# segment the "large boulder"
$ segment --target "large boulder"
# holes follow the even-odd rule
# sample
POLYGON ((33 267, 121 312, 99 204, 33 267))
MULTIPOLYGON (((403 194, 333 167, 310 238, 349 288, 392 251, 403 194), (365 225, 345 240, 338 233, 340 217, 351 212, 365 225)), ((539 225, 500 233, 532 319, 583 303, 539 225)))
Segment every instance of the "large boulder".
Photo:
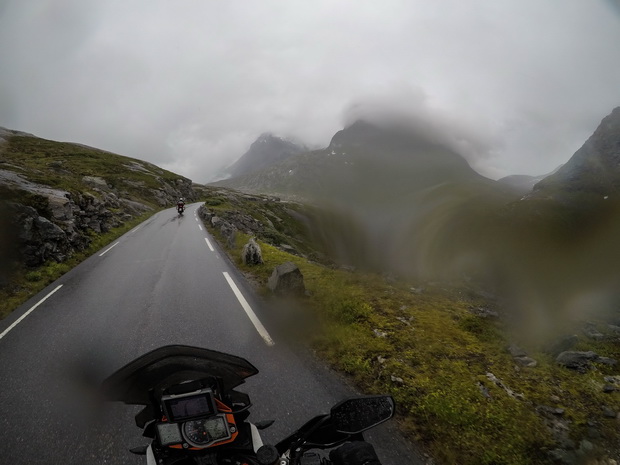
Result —
POLYGON ((566 351, 561 353, 557 356, 556 361, 559 365, 582 372, 587 370, 590 366, 590 362, 595 361, 599 356, 593 351, 582 352, 584 351, 566 351))
POLYGON ((305 295, 305 287, 302 273, 294 263, 290 262, 287 262, 276 267, 268 281, 267 285, 271 291, 277 294, 290 296, 297 295, 305 295))
POLYGON ((242 262, 247 265, 258 265, 264 263, 260 246, 254 239, 255 238, 250 238, 249 242, 244 245, 242 252, 242 262))
POLYGON ((566 351, 561 353, 557 356, 556 361, 559 365, 582 372, 582 373, 589 369, 591 362, 595 362, 611 366, 615 366, 617 364, 617 360, 606 357, 602 357, 592 351, 583 352, 577 351, 566 351))
POLYGON ((199 215, 202 220, 207 223, 210 224, 213 217, 215 217, 215 213, 212 212, 208 210, 204 204, 199 207, 198 212, 199 215))

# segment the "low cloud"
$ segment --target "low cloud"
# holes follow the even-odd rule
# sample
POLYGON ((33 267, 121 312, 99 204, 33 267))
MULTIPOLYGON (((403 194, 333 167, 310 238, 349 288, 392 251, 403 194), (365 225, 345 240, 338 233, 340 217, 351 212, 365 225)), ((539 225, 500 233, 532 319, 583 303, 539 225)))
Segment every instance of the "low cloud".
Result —
POLYGON ((391 94, 392 111, 414 115, 418 123, 432 126, 441 137, 449 137, 479 171, 493 177, 515 173, 542 174, 565 162, 620 100, 620 65, 615 44, 620 43, 620 18, 615 2, 569 0, 562 2, 528 0, 516 3, 476 1, 465 6, 458 0, 438 2, 388 0, 381 2, 350 0, 319 0, 306 4, 267 0, 255 3, 147 0, 101 2, 93 0, 3 1, 0 19, 0 125, 57 140, 74 141, 150 161, 175 170, 202 183, 243 154, 254 138, 266 131, 296 138, 312 146, 327 145, 332 135, 343 127, 342 114, 366 107, 391 94))
POLYGON ((451 114, 431 106, 428 96, 422 89, 403 86, 380 95, 367 96, 358 102, 349 105, 345 110, 343 116, 343 126, 348 126, 359 120, 362 120, 379 125, 396 126, 413 132, 435 143, 449 148, 467 159, 473 167, 477 167, 479 171, 484 172, 484 164, 497 153, 501 146, 500 134, 496 134, 491 127, 486 127, 483 121, 475 122, 457 114, 451 114))

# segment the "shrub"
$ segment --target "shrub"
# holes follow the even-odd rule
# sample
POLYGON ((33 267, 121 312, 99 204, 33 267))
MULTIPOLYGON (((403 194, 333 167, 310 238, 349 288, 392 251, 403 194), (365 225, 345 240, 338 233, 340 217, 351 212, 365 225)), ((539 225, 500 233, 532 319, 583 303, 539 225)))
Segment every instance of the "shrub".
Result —
POLYGON ((41 280, 42 278, 42 273, 39 271, 31 271, 27 273, 26 272, 25 279, 29 282, 37 282, 41 280))

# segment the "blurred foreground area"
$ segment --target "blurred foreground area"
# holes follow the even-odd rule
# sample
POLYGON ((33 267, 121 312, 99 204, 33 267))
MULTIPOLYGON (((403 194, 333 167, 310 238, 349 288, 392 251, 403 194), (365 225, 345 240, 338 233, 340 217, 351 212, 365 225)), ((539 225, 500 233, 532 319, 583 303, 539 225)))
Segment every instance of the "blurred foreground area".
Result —
MULTIPOLYGON (((483 177, 472 169, 455 143, 423 126, 412 126, 410 121, 357 121, 335 134, 327 148, 294 155, 282 161, 215 184, 249 193, 264 193, 313 206, 315 210, 305 222, 311 244, 338 265, 409 279, 476 284, 482 291, 495 295, 510 313, 514 328, 525 336, 542 341, 561 335, 574 320, 616 311, 618 303, 616 292, 619 270, 615 263, 620 251, 615 239, 620 217, 617 186, 620 181, 617 158, 620 147, 620 112, 620 107, 605 117, 596 131, 566 164, 532 188, 533 183, 525 189, 483 177)), ((244 157, 260 157, 250 150, 244 157)))
POLYGON ((475 280, 490 292, 496 295, 509 313, 515 328, 525 336, 539 338, 541 342, 546 342, 564 332, 577 321, 605 317, 613 319, 619 318, 620 245, 617 240, 620 229, 620 204, 616 201, 589 198, 570 205, 563 205, 551 199, 525 198, 490 212, 481 211, 473 200, 457 205, 449 205, 423 219, 416 235, 420 240, 419 248, 414 244, 409 253, 420 266, 414 271, 423 276, 449 276, 475 280))
MULTIPOLYGON (((620 325, 609 324, 614 295, 612 263, 591 271, 591 267, 618 250, 612 247, 616 213, 614 204, 601 203, 596 222, 582 210, 568 208, 550 221, 543 208, 557 208, 547 200, 515 201, 501 204, 450 186, 441 186, 446 200, 408 223, 396 215, 346 215, 333 206, 324 209, 221 189, 210 189, 202 216, 230 255, 263 294, 279 332, 294 343, 308 341, 320 355, 368 393, 391 393, 398 401, 401 425, 413 440, 421 442, 439 464, 608 463, 620 459, 618 421, 620 406, 620 374, 618 370, 620 325), (275 267, 290 260, 302 271, 307 292, 301 299, 284 299, 273 295, 265 286, 275 267), (240 252, 250 236, 241 230, 251 216, 260 224, 252 231, 262 248, 264 264, 243 265, 240 252), (570 366, 558 362, 562 353, 592 354, 570 366), (241 226, 233 236, 227 223, 241 226)), ((593 214, 592 204, 585 211, 593 214)))
POLYGON ((598 317, 620 318, 620 244, 617 240, 620 229, 620 204, 610 199, 584 197, 579 203, 562 204, 552 199, 527 198, 506 203, 460 186, 442 186, 432 192, 432 200, 421 199, 416 205, 428 205, 425 211, 404 216, 402 211, 391 211, 388 204, 381 210, 358 213, 353 210, 322 216, 316 225, 316 236, 338 261, 359 269, 389 274, 405 279, 476 285, 483 291, 494 295, 508 311, 514 330, 545 343, 561 334, 577 321, 598 317))

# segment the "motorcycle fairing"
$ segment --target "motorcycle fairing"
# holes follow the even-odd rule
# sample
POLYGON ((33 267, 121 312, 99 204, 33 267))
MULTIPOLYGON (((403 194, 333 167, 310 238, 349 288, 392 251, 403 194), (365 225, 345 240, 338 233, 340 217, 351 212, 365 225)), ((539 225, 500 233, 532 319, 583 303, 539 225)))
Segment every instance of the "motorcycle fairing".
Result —
POLYGON ((148 405, 152 402, 149 392, 162 390, 170 386, 188 381, 198 380, 207 377, 215 377, 221 380, 224 391, 229 391, 243 383, 244 379, 257 374, 258 370, 249 362, 243 358, 220 352, 196 347, 180 345, 169 345, 154 350, 129 363, 108 377, 103 383, 104 395, 111 401, 121 401, 127 404, 148 405))

